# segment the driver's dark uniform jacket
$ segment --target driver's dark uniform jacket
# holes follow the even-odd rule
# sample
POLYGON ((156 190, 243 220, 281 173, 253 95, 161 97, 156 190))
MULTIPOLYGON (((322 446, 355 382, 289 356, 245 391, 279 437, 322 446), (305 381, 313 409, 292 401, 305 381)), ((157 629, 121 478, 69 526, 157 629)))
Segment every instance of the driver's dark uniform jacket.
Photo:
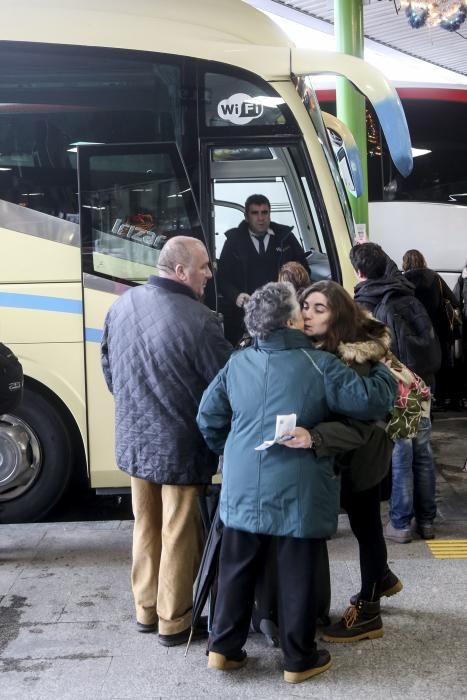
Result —
POLYGON ((116 459, 118 467, 132 476, 162 484, 208 484, 216 469, 216 460, 205 444, 196 424, 196 414, 203 391, 230 356, 231 346, 223 336, 221 328, 213 312, 197 300, 189 286, 152 275, 146 284, 133 288, 121 296, 111 307, 106 318, 102 343, 102 365, 106 382, 115 399, 116 459))
POLYGON ((292 227, 271 222, 270 227, 275 234, 270 236, 267 248, 264 255, 260 256, 251 240, 248 224, 244 219, 237 228, 231 229, 225 233, 226 240, 219 259, 218 276, 219 288, 225 300, 234 304, 240 292, 251 294, 258 288, 271 281, 277 281, 279 271, 282 265, 288 262, 299 262, 308 270, 307 260, 304 252, 292 231, 292 227))

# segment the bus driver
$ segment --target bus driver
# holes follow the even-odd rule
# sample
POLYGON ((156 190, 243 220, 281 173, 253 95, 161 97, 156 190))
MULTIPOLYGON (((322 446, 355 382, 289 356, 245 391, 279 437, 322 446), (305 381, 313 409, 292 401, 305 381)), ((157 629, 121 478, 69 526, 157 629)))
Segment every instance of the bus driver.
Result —
POLYGON ((226 337, 234 344, 240 339, 244 331, 243 322, 243 307, 255 290, 267 283, 277 280, 279 271, 283 264, 292 261, 298 262, 308 269, 305 253, 292 232, 292 227, 272 222, 270 201, 263 194, 253 194, 245 201, 245 217, 238 227, 225 232, 226 240, 219 259, 218 271, 219 289, 224 299, 225 331, 226 337))

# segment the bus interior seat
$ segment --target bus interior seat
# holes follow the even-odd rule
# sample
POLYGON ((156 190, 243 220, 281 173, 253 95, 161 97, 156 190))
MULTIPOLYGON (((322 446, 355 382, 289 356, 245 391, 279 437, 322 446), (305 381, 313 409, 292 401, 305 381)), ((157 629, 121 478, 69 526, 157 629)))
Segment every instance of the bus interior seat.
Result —
POLYGON ((313 282, 321 280, 332 279, 328 256, 324 253, 311 249, 306 255, 309 268, 310 268, 310 275, 313 282))

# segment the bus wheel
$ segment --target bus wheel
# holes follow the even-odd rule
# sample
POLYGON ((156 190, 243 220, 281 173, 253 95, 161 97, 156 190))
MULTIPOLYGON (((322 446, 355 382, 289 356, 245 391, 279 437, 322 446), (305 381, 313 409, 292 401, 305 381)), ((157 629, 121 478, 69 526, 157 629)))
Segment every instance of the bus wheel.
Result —
POLYGON ((53 403, 39 393, 26 386, 22 403, 13 414, 0 415, 0 523, 11 523, 34 522, 45 516, 48 511, 54 506, 63 494, 70 479, 72 466, 72 452, 68 430, 58 410, 53 403))

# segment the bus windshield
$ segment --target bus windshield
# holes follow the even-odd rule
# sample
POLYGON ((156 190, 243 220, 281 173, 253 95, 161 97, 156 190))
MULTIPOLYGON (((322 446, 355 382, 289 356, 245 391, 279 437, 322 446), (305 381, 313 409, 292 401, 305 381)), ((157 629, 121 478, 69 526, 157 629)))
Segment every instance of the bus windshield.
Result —
POLYGON ((309 77, 299 78, 294 77, 295 85, 313 125, 331 171, 342 208, 347 224, 350 239, 353 240, 354 232, 354 222, 352 212, 345 187, 341 176, 335 154, 329 140, 329 136, 325 127, 317 98, 309 77))

